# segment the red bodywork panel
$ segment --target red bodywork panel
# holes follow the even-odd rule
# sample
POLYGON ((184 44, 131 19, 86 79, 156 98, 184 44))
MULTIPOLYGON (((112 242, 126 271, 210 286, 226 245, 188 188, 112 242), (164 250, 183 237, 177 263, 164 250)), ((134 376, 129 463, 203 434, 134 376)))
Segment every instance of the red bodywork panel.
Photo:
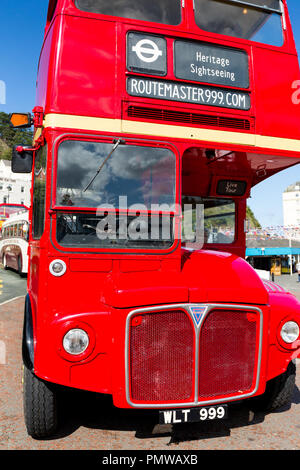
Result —
MULTIPOLYGON (((50 115, 64 116, 64 125, 56 126, 51 123, 42 130, 48 146, 46 182, 45 227, 41 240, 30 239, 30 272, 28 276, 28 290, 32 306, 35 345, 34 370, 37 376, 56 383, 93 391, 112 394, 116 405, 122 407, 151 406, 151 403, 133 403, 129 374, 134 373, 136 378, 143 368, 140 363, 143 354, 127 356, 132 343, 142 347, 139 342, 143 334, 154 344, 158 334, 151 312, 159 310, 161 331, 166 334, 168 322, 163 314, 168 314, 175 331, 178 325, 173 315, 183 318, 184 351, 195 350, 198 332, 189 305, 203 305, 207 315, 217 310, 216 318, 223 318, 226 311, 231 318, 229 334, 234 336, 234 319, 238 318, 239 327, 253 343, 252 359, 243 395, 237 390, 222 394, 230 401, 263 393, 267 381, 283 372, 290 361, 300 354, 300 344, 294 344, 289 348, 283 346, 277 332, 285 317, 300 322, 300 303, 288 293, 270 293, 245 259, 245 226, 246 200, 252 186, 279 171, 300 162, 300 153, 287 146, 270 148, 265 139, 262 145, 236 143, 234 135, 261 136, 300 141, 299 110, 292 101, 292 84, 300 78, 298 61, 288 15, 286 11, 287 26, 284 45, 280 48, 203 32, 192 21, 192 0, 187 0, 181 25, 174 27, 79 12, 71 0, 58 0, 53 16, 49 15, 39 67, 36 105, 44 109, 45 123, 50 115), (193 252, 182 247, 180 241, 167 250, 104 250, 77 248, 64 248, 57 243, 55 235, 56 220, 55 193, 57 147, 63 139, 95 140, 105 138, 111 142, 114 137, 130 138, 138 142, 164 143, 173 149, 177 160, 176 202, 185 194, 215 197, 218 179, 242 179, 246 184, 247 190, 243 197, 235 197, 237 216, 234 242, 227 245, 205 245, 203 250, 193 252), (207 42, 244 50, 248 54, 251 102, 249 111, 191 105, 129 96, 126 90, 126 78, 131 75, 126 69, 126 35, 131 30, 166 37, 168 52, 168 73, 164 80, 176 80, 173 73, 173 45, 176 38, 207 42), (84 127, 82 117, 150 123, 149 128, 158 123, 157 112, 162 110, 178 112, 177 121, 159 121, 179 129, 175 138, 153 133, 110 131, 84 127), (69 328, 84 328, 90 334, 90 346, 83 355, 74 358, 63 351, 62 338, 69 328), (182 137, 179 130, 190 125, 190 129, 231 132, 232 140, 217 144, 209 135, 202 140, 182 137), (226 119, 226 125, 187 123, 179 120, 180 113, 203 114, 208 120, 221 117, 226 119), (48 263, 56 259, 62 259, 68 267, 63 277, 51 276, 48 263), (129 106, 151 108, 151 114, 133 116, 128 112, 129 106), (207 160, 205 149, 215 149, 231 155, 207 160), (144 309, 135 325, 130 321, 136 310, 144 309), (72 116, 78 120, 78 127, 68 124, 72 116), (248 123, 249 127, 240 128, 241 121, 248 123)), ((178 335, 168 339, 162 335, 161 341, 176 347, 178 335)), ((188 357, 181 364, 193 364, 193 375, 196 370, 195 361, 188 357)), ((237 364, 238 356, 233 350, 230 360, 237 364)), ((204 401, 218 401, 221 397, 204 397, 204 401)), ((176 397, 172 401, 179 406, 184 402, 176 397)), ((145 389, 150 377, 142 377, 145 389)), ((180 224, 180 216, 175 214, 175 223, 180 224)), ((240 385, 239 380, 232 380, 237 389, 240 385)), ((229 346, 223 337, 221 344, 229 346)), ((168 368, 168 360, 161 367, 168 368)))
POLYGON ((126 36, 129 31, 137 31, 166 36, 169 55, 168 73, 164 79, 169 80, 176 80, 173 71, 173 43, 175 38, 180 38, 222 45, 231 48, 235 47, 246 52, 249 59, 249 69, 251 101, 252 105, 249 111, 230 110, 208 106, 201 106, 201 112, 218 115, 253 119, 250 131, 260 135, 300 139, 298 119, 299 111, 292 101, 293 85, 300 77, 297 55, 287 11, 286 14, 287 28, 285 32, 285 44, 281 47, 275 47, 249 41, 204 33, 192 23, 190 16, 194 15, 189 2, 181 25, 175 27, 169 26, 162 28, 147 22, 140 23, 133 20, 117 19, 107 16, 81 12, 76 9, 71 0, 58 1, 55 17, 48 27, 41 56, 37 87, 39 106, 43 106, 45 114, 54 113, 100 117, 116 119, 124 118, 125 104, 132 102, 149 107, 156 106, 182 110, 199 111, 199 107, 192 106, 185 103, 170 103, 166 101, 128 96, 126 89, 126 79, 130 74, 126 69, 126 36))

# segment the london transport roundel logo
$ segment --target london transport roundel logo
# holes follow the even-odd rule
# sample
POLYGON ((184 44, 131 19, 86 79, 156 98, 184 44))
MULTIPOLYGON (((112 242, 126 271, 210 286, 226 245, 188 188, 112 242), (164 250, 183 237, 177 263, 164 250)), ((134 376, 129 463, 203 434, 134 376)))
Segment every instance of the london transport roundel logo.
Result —
POLYGON ((161 56, 162 56, 162 51, 158 48, 157 44, 149 39, 141 39, 136 45, 132 47, 132 51, 136 53, 139 59, 145 62, 149 63, 154 62, 161 56))

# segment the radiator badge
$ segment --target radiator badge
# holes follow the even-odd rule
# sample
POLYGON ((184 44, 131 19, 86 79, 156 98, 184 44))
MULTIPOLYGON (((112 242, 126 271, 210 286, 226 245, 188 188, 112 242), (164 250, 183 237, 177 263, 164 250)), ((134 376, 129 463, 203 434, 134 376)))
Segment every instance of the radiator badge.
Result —
POLYGON ((190 309, 193 315, 195 321, 197 325, 198 327, 200 323, 202 318, 205 313, 207 309, 207 307, 205 306, 191 306, 190 309))

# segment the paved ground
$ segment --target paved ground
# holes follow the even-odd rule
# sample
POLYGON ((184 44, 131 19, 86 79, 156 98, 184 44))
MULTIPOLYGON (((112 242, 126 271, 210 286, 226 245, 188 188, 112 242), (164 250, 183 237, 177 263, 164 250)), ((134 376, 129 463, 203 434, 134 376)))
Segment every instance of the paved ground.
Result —
MULTIPOLYGON (((283 450, 300 449, 300 360, 292 405, 289 409, 282 409, 275 414, 252 413, 244 403, 231 405, 229 409, 229 419, 224 421, 185 425, 163 426, 157 425, 157 413, 153 411, 125 411, 114 408, 110 400, 91 393, 81 392, 71 392, 65 395, 63 420, 60 432, 52 439, 40 441, 29 438, 24 427, 22 404, 22 373, 21 346, 24 301, 24 297, 0 304, 0 339, 5 345, 5 356, 0 359, 0 450, 14 449, 73 450, 162 450, 166 451, 225 450, 239 449, 258 450, 266 449, 283 450)), ((6 290, 6 284, 11 285, 15 282, 13 297, 22 296, 26 279, 18 280, 12 272, 4 273, 0 270, 0 279, 4 280, 3 295, 6 290)), ((281 279, 281 285, 285 282, 295 288, 294 279, 281 279)), ((300 300, 300 292, 297 282, 295 290, 300 300)))
POLYGON ((274 282, 280 285, 286 289, 290 291, 294 291, 292 292, 297 295, 298 293, 300 296, 300 283, 296 281, 298 281, 298 273, 297 275, 296 273, 291 276, 290 274, 286 274, 279 276, 275 276, 274 278, 274 282))
POLYGON ((0 264, 0 304, 6 301, 10 300, 19 296, 25 296, 27 289, 27 276, 22 277, 16 272, 10 269, 6 270, 3 269, 2 264, 0 264))

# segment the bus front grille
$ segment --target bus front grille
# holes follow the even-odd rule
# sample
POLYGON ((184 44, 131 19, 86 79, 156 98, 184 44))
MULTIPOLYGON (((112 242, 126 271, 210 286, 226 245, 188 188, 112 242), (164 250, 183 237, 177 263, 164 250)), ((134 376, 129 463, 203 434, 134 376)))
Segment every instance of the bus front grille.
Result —
POLYGON ((163 309, 156 308, 136 311, 129 317, 127 336, 128 340, 127 349, 127 386, 128 400, 133 406, 152 405, 163 405, 180 403, 192 405, 236 399, 242 396, 251 396, 258 385, 261 349, 262 313, 260 309, 253 307, 231 308, 227 305, 201 306, 205 312, 200 323, 194 318, 192 308, 185 304, 163 309))
POLYGON ((194 356, 194 330, 191 320, 183 310, 151 313, 135 316, 131 319, 130 350, 130 372, 131 398, 135 401, 150 402, 189 401, 193 395, 194 382, 193 378, 194 356))

